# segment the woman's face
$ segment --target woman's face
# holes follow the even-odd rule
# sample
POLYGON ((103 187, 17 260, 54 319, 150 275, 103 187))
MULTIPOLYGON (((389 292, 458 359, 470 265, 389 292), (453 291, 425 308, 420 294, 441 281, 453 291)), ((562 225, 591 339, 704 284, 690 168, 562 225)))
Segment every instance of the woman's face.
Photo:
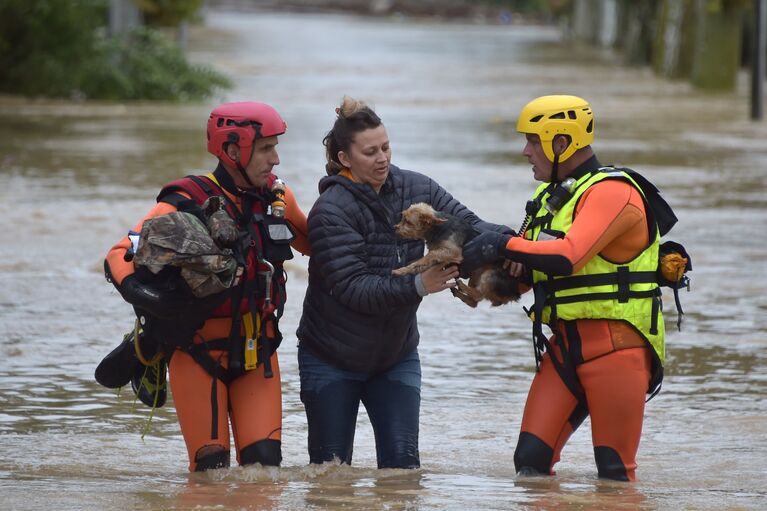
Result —
POLYGON ((339 161, 352 172, 355 178, 361 182, 370 184, 376 192, 380 191, 388 175, 391 156, 391 150, 388 135, 384 126, 380 124, 378 127, 365 130, 356 134, 348 152, 342 151, 338 153, 339 161))

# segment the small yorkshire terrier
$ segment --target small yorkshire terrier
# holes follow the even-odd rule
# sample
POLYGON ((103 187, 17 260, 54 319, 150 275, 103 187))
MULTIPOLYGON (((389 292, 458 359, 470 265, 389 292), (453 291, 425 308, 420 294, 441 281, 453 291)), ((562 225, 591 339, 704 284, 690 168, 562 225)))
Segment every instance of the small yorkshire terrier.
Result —
MULTIPOLYGON (((425 256, 406 266, 393 270, 393 274, 397 276, 420 273, 433 266, 438 265, 446 266, 459 263, 463 260, 462 251, 463 244, 478 234, 470 224, 454 216, 435 211, 431 206, 425 203, 417 203, 412 205, 402 213, 402 220, 394 226, 398 235, 407 239, 424 239, 429 252, 425 256)), ((510 275, 501 262, 483 265, 473 271, 468 280, 468 285, 457 279, 457 287, 451 289, 451 293, 473 308, 484 299, 489 300, 494 307, 519 299, 519 281, 510 275)))

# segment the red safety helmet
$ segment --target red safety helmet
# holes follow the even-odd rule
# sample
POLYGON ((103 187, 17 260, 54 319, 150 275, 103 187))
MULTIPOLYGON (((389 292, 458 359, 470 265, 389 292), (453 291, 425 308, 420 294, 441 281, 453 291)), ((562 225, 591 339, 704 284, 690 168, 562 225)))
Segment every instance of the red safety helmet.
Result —
POLYGON ((237 168, 238 164, 243 167, 247 166, 252 155, 252 148, 256 139, 280 135, 286 132, 287 126, 285 122, 274 108, 264 103, 256 102, 233 102, 220 105, 211 112, 207 125, 208 151, 229 166, 237 168), (228 156, 225 149, 228 143, 236 143, 240 149, 240 162, 236 162, 228 156))

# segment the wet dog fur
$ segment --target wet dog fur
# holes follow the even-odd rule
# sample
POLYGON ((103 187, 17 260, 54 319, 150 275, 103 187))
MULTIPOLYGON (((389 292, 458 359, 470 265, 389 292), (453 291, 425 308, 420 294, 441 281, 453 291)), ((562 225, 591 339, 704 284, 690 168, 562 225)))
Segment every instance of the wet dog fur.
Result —
MULTIPOLYGON (((435 265, 447 266, 453 264, 459 264, 463 260, 462 251, 463 244, 479 234, 470 224, 456 217, 435 211, 431 206, 425 203, 418 203, 412 205, 402 213, 402 220, 393 227, 400 237, 408 239, 424 239, 429 252, 423 257, 403 267, 393 270, 393 274, 397 276, 420 273, 435 265)), ((486 298, 494 306, 502 305, 519 298, 519 282, 504 268, 502 261, 477 268, 468 278, 468 285, 457 278, 457 286, 451 289, 454 295, 472 307, 476 307, 479 302, 486 298)))

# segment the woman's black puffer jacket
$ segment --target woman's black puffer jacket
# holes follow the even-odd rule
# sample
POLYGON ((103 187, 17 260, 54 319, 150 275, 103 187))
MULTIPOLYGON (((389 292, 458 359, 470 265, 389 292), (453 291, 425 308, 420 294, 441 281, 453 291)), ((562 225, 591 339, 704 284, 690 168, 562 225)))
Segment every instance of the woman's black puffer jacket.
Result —
POLYGON ((431 204, 434 209, 465 219, 480 230, 504 230, 502 226, 485 223, 427 176, 391 165, 388 177, 378 195, 369 184, 356 183, 343 176, 328 176, 319 181, 320 196, 309 213, 308 222, 311 255, 309 263, 309 280, 297 335, 302 346, 323 360, 343 369, 371 373, 383 371, 395 364, 417 347, 419 339, 416 315, 421 299, 414 284, 415 276, 393 277, 391 271, 424 256, 424 241, 400 239, 392 227, 401 219, 401 212, 414 203, 423 202, 431 204))

